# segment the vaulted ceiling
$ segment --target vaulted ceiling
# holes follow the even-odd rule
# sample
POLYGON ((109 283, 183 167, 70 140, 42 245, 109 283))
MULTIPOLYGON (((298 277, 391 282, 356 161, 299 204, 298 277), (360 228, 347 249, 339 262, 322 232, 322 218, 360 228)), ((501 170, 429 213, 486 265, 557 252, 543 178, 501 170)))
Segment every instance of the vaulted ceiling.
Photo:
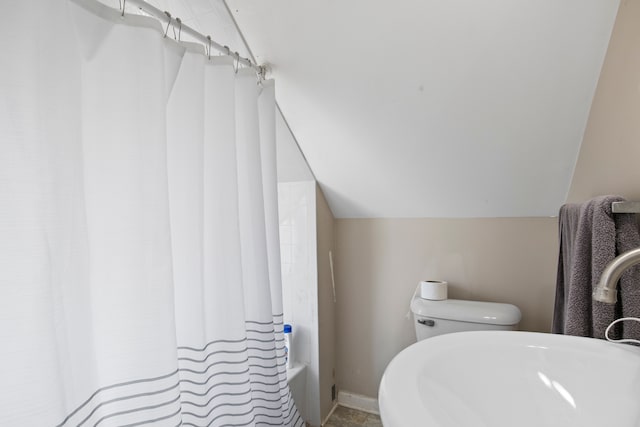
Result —
MULTIPOLYGON (((271 64, 279 105, 313 173, 320 184, 336 217, 490 217, 555 215, 559 206, 565 201, 618 6, 618 1, 586 0, 399 0, 395 1, 349 0, 226 0, 238 28, 258 61, 271 64)), ((192 13, 184 20, 203 32, 237 47, 239 41, 222 0, 153 1, 168 10, 180 5, 192 13)))

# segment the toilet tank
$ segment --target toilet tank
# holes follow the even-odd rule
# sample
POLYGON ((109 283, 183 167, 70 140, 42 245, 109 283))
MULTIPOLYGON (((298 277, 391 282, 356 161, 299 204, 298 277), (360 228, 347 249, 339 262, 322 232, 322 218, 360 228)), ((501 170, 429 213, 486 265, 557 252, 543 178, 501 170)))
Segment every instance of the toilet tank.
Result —
POLYGON ((446 333, 480 330, 516 330, 521 318, 520 310, 515 305, 502 303, 471 301, 450 299, 437 301, 423 299, 416 295, 411 302, 411 310, 413 315, 416 337, 418 341, 446 333))

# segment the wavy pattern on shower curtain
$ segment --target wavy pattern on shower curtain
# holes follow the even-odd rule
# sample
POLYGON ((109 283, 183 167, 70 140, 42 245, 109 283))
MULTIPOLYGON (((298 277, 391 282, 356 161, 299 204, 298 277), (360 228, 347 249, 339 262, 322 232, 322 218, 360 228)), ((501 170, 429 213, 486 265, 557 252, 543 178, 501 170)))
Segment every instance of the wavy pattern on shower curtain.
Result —
POLYGON ((274 92, 272 81, 258 87, 252 70, 235 70, 229 57, 206 58, 202 47, 162 38, 163 30, 156 20, 139 16, 124 16, 91 0, 42 0, 6 4, 10 23, 1 30, 3 92, 0 114, 2 155, 0 159, 0 349, 0 425, 111 426, 220 426, 303 425, 287 387, 284 355, 275 191, 274 92))

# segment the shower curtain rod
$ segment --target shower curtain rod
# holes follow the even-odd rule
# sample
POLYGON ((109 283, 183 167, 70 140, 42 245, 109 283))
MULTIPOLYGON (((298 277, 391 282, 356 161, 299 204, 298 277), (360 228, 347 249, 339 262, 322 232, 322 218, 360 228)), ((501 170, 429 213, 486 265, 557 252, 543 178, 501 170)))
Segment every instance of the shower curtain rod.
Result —
POLYGON ((173 26, 190 35, 204 44, 206 49, 214 48, 218 51, 235 57, 238 62, 254 69, 258 74, 261 80, 265 78, 267 70, 265 66, 254 64, 250 59, 241 57, 237 52, 233 52, 226 46, 221 45, 212 40, 210 36, 205 35, 179 21, 179 17, 173 17, 167 12, 161 10, 143 0, 124 0, 123 11, 126 4, 132 4, 138 7, 150 15, 167 24, 173 26))

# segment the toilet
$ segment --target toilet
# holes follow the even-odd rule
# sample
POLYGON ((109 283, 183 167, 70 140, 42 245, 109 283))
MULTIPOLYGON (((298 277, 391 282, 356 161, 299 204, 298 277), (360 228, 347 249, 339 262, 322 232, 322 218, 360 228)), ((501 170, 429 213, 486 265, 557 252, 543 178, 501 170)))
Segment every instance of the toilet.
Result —
POLYGON ((411 310, 413 315, 416 337, 419 341, 439 335, 456 332, 482 330, 516 330, 522 314, 517 306, 511 304, 450 299, 438 300, 430 300, 421 298, 417 293, 411 301, 411 310))
MULTIPOLYGON (((381 419, 384 426, 399 427, 423 425, 436 426, 452 426, 489 425, 485 422, 486 416, 482 409, 486 403, 495 400, 491 375, 477 376, 478 380, 463 381, 469 374, 468 366, 462 366, 459 361, 476 360, 474 343, 483 342, 488 346, 492 346, 490 336, 502 337, 506 334, 485 332, 490 330, 503 331, 516 330, 521 318, 521 312, 515 305, 502 303, 447 299, 447 292, 429 292, 431 284, 426 286, 427 292, 421 291, 423 283, 436 283, 431 289, 446 289, 446 282, 421 282, 410 303, 417 341, 397 354, 386 367, 379 386, 378 400, 381 419), (440 381, 447 377, 460 380, 459 384, 469 386, 480 397, 475 401, 464 401, 464 395, 448 386, 454 382, 440 381), (471 421, 457 424, 457 412, 471 421), (451 333, 455 334, 424 341, 430 338, 451 333), (480 331, 477 333, 459 334, 454 333, 480 331), (420 296, 426 293, 426 298, 420 296)), ((482 374, 485 359, 479 358, 475 370, 482 374)), ((501 355, 501 348, 494 348, 496 354, 501 355)), ((495 407, 501 407, 499 401, 495 407)), ((501 365, 499 360, 495 365, 501 365)))

